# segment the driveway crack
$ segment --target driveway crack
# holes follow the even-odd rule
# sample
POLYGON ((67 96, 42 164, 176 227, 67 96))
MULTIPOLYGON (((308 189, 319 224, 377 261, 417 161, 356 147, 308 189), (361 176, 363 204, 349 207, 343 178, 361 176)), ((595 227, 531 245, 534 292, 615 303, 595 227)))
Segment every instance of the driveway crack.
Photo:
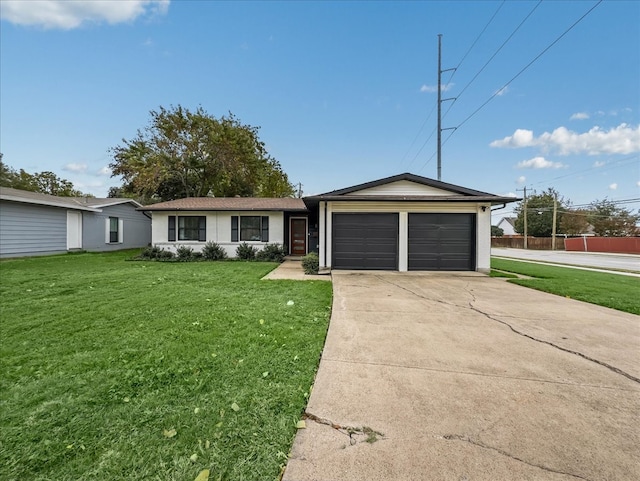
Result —
POLYGON ((640 384, 640 378, 636 377, 631 374, 624 371, 603 361, 591 357, 581 352, 569 349, 558 345, 552 342, 537 338, 516 329, 509 323, 503 320, 496 318, 476 307, 470 302, 468 307, 473 311, 483 315, 489 319, 504 325, 508 327, 512 332, 536 342, 548 345, 557 349, 577 356, 606 368, 617 374, 621 375, 635 382, 640 384))
POLYGON ((326 418, 322 418, 307 411, 303 415, 303 419, 306 420, 312 421, 318 424, 329 426, 344 435, 349 437, 350 445, 356 445, 359 441, 362 442, 373 443, 384 438, 384 434, 367 426, 355 427, 343 425, 326 418), (359 436, 365 439, 358 439, 359 436))
POLYGON ((467 436, 455 434, 448 434, 441 437, 445 439, 466 442, 478 447, 494 451, 512 459, 530 466, 541 469, 548 472, 569 476, 586 481, 590 481, 589 479, 579 475, 554 469, 543 465, 531 462, 511 454, 502 449, 485 444, 480 441, 477 441, 467 436))
POLYGON ((539 343, 545 344, 567 353, 575 355, 606 368, 615 373, 623 376, 634 382, 640 384, 640 378, 634 376, 612 365, 589 356, 583 353, 560 346, 552 342, 537 338, 516 329, 512 325, 485 312, 473 305, 476 301, 476 297, 471 291, 468 285, 465 288, 465 290, 472 300, 466 306, 438 299, 430 298, 413 290, 393 282, 380 276, 375 276, 380 280, 428 301, 441 303, 446 305, 469 309, 482 315, 489 319, 502 324, 506 326, 514 333, 539 343))

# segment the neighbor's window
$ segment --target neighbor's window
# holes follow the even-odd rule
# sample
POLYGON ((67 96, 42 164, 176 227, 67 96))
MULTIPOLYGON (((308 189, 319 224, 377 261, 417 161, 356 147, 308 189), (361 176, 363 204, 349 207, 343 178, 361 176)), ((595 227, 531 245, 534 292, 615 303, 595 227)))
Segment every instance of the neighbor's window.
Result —
POLYGON ((268 242, 269 238, 269 216, 231 216, 231 238, 232 242, 258 241, 264 242, 268 242))
POLYGON ((177 216, 177 222, 176 220, 176 216, 169 216, 168 221, 168 241, 176 241, 176 229, 177 231, 177 241, 206 241, 206 216, 177 216))
POLYGON ((116 217, 109 217, 109 242, 112 243, 117 243, 119 240, 119 219, 116 217))

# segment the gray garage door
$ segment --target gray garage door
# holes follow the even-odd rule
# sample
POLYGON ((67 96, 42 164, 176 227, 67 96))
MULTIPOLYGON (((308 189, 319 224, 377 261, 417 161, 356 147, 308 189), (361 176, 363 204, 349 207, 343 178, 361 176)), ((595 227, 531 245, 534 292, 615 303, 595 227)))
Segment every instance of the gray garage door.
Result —
POLYGON ((475 214, 455 214, 409 213, 408 222, 409 231, 408 244, 408 270, 437 270, 468 271, 475 270, 475 214))
POLYGON ((332 245, 332 267, 336 269, 361 269, 384 270, 398 270, 398 213, 334 213, 332 217, 333 234, 332 245))

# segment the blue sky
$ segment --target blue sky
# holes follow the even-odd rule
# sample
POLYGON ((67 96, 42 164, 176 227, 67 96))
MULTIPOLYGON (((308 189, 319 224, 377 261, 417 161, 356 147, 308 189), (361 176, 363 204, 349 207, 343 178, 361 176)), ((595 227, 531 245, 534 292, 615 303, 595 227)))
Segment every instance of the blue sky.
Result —
POLYGON ((109 150, 147 125, 150 110, 179 104, 193 110, 199 105, 217 118, 231 111, 244 123, 260 127, 260 137, 294 183, 302 182, 305 195, 319 193, 404 172, 436 178, 437 35, 442 33, 442 69, 457 67, 457 71, 443 73, 443 98, 458 97, 443 104, 443 128, 459 127, 443 132, 442 181, 499 194, 519 194, 524 185, 539 192, 552 186, 576 205, 599 199, 635 199, 640 197, 640 1, 593 1, 305 2, 113 1, 4 1, 0 2, 0 148, 6 164, 32 172, 50 170, 71 181, 82 191, 105 197, 109 187, 121 183, 108 172, 109 150), (594 6, 591 12, 545 52, 541 53, 594 6))

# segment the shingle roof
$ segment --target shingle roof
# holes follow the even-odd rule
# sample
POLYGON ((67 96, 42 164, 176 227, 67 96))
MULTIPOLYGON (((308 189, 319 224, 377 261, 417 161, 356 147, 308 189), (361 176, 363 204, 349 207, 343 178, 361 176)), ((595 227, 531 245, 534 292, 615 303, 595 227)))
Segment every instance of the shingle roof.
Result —
POLYGON ((398 201, 449 202, 488 202, 494 204, 507 203, 522 200, 515 197, 500 196, 455 185, 409 173, 401 174, 361 184, 313 196, 305 197, 305 202, 310 206, 314 205, 321 201, 339 201, 343 200, 352 201, 398 201), (408 181, 450 192, 453 195, 391 195, 387 194, 373 195, 357 195, 359 191, 392 183, 399 181, 408 181))
POLYGON ((100 212, 99 208, 125 203, 132 203, 137 206, 141 206, 136 200, 125 198, 105 198, 83 197, 62 197, 11 188, 5 187, 0 187, 0 199, 5 200, 41 205, 45 205, 70 209, 100 212))
POLYGON ((306 207, 302 199, 296 198, 271 198, 219 197, 215 198, 209 197, 195 197, 191 198, 178 199, 145 206, 142 207, 138 210, 153 211, 192 211, 194 210, 203 211, 307 211, 306 207))

